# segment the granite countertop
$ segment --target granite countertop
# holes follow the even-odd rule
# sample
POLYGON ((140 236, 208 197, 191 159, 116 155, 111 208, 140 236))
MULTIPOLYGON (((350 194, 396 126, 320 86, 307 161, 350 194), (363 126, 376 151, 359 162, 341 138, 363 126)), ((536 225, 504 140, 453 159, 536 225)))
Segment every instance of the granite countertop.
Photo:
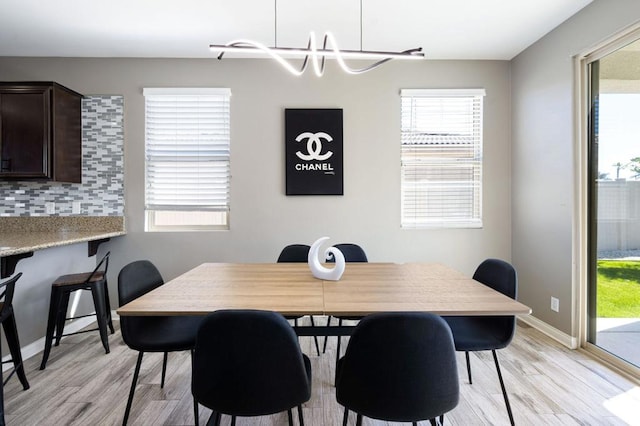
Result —
POLYGON ((0 257, 8 256, 31 252, 52 247, 61 246, 125 235, 124 218, 112 216, 104 217, 81 217, 77 216, 61 217, 0 217, 0 257))

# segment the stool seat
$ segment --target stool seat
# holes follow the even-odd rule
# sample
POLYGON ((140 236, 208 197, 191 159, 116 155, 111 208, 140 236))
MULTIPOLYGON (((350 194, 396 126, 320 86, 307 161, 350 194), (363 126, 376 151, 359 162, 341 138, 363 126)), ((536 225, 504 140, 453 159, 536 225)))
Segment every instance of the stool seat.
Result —
POLYGON ((59 346, 62 337, 92 331, 99 331, 102 343, 106 354, 110 352, 107 333, 107 325, 112 335, 115 331, 112 323, 110 302, 108 292, 107 278, 108 260, 111 253, 107 253, 100 261, 92 272, 77 273, 60 276, 51 285, 51 297, 45 341, 45 345, 40 370, 44 370, 49 357, 55 334, 55 346, 59 346), (64 334, 64 329, 66 321, 94 315, 94 314, 71 317, 66 317, 71 293, 81 290, 91 291, 95 309, 97 328, 64 334), (100 268, 104 265, 104 269, 100 268))
POLYGON ((98 271, 95 273, 79 273, 64 275, 57 278, 52 284, 52 286, 68 286, 86 284, 97 282, 101 281, 105 279, 105 275, 104 271, 98 271))

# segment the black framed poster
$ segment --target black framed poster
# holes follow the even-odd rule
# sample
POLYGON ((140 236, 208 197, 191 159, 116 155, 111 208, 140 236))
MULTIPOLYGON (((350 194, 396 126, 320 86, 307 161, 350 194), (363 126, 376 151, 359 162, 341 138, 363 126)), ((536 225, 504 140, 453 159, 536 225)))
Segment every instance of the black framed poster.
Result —
POLYGON ((285 109, 285 152, 286 174, 286 195, 343 195, 343 109, 285 109))

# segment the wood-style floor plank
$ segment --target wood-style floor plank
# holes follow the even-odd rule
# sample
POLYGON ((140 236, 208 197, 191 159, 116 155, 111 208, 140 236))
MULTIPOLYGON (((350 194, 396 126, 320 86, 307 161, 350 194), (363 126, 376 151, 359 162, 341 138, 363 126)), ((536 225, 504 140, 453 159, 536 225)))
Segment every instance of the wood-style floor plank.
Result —
MULTIPOLYGON (((519 324, 515 340, 509 347, 498 352, 516 423, 520 425, 618 425, 633 424, 633 414, 640 403, 640 388, 582 352, 569 350, 531 327, 519 324)), ((137 355, 123 343, 118 330, 109 339, 111 354, 105 354, 97 333, 88 333, 64 338, 60 346, 53 348, 46 370, 39 371, 40 355, 24 361, 31 389, 24 391, 15 377, 5 387, 5 419, 8 425, 121 425, 137 355)), ((145 354, 130 417, 130 425, 193 425, 193 401, 190 391, 191 358, 188 352, 170 354, 165 387, 160 389, 162 354, 145 354)), ((463 353, 458 355, 461 396, 459 406, 445 417, 446 424, 456 426, 509 425, 491 353, 471 353, 473 384, 468 383, 463 353)), ((343 408, 336 402, 334 382, 336 337, 330 338, 325 355, 317 356, 312 338, 304 337, 300 339, 302 350, 310 357, 313 375, 312 398, 302 407, 306 426, 330 426, 342 424, 343 408)), ((270 416, 237 419, 237 426, 278 426, 287 424, 286 412, 270 416)), ((364 418, 364 424, 370 426, 395 426, 401 424, 364 418)), ((205 425, 210 413, 208 409, 200 407, 200 425, 205 425)), ((355 413, 350 413, 349 425, 355 424, 355 413)), ((230 418, 224 415, 222 425, 230 425, 230 418)), ((316 321, 326 324, 326 317, 317 316, 316 321)), ((342 352, 347 347, 347 338, 342 341, 342 352)), ((297 410, 293 412, 297 425, 297 410)))

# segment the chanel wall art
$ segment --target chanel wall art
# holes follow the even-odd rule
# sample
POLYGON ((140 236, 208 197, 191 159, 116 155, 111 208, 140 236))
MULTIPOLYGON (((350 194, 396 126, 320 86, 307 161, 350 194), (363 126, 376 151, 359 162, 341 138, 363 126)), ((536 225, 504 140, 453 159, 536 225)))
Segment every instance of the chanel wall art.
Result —
POLYGON ((285 109, 285 151, 286 173, 286 195, 343 195, 343 109, 285 109))

